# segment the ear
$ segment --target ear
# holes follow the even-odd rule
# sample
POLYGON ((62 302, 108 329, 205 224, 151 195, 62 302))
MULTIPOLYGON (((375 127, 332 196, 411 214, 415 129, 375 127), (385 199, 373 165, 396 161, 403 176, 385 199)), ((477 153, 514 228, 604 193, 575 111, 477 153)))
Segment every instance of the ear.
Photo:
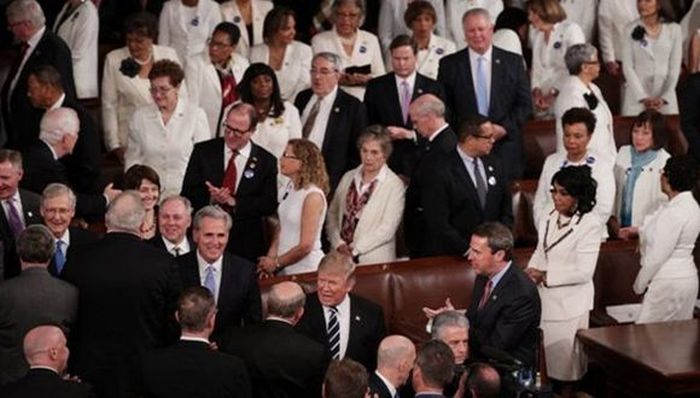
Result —
POLYGON ((504 261, 505 257, 505 251, 503 250, 499 250, 495 253, 494 254, 494 258, 498 261, 504 261))

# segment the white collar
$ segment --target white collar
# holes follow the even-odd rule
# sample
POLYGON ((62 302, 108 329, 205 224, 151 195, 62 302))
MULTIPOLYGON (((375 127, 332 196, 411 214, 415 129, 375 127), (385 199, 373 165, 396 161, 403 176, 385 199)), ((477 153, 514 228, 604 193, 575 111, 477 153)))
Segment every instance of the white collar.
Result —
POLYGON ((212 263, 207 262, 201 255, 197 248, 196 253, 200 275, 204 275, 208 266, 210 265, 214 267, 214 269, 217 273, 221 273, 222 269, 223 254, 216 260, 212 263))
POLYGON ((181 341, 199 342, 206 343, 207 345, 211 344, 209 340, 205 338, 195 336, 191 336, 181 335, 180 340, 181 341))
POLYGON ((67 248, 70 244, 70 235, 69 228, 66 228, 66 229, 61 237, 57 238, 55 238, 55 241, 62 241, 67 248))
POLYGON ((490 63, 492 59, 493 45, 492 45, 483 53, 485 54, 480 54, 475 51, 471 50, 468 51, 469 56, 471 61, 475 64, 476 63, 478 58, 481 57, 485 58, 486 61, 490 63))
POLYGON ((46 27, 44 26, 38 30, 35 34, 31 36, 27 42, 27 45, 28 43, 30 49, 34 49, 37 45, 38 43, 41 39, 46 29, 46 27))
MULTIPOLYGON (((238 150, 238 156, 243 156, 243 158, 248 159, 250 156, 251 151, 252 147, 250 139, 242 148, 238 150)), ((233 154, 233 150, 225 144, 224 145, 227 157, 228 156, 232 156, 233 154)))
POLYGON ((31 367, 30 365, 30 370, 39 369, 49 370, 55 372, 53 373, 59 374, 59 373, 56 369, 49 366, 39 365, 32 365, 31 367))
POLYGON ((415 83, 417 72, 415 69, 409 76, 405 77, 400 77, 394 73, 395 80, 396 84, 396 86, 400 88, 403 81, 407 82, 410 90, 413 90, 415 86, 415 83))
POLYGON ((171 242, 162 235, 161 234, 161 238, 163 242, 166 247, 166 250, 170 253, 175 249, 173 248, 178 247, 182 250, 181 251, 186 249, 189 251, 190 247, 189 246, 189 242, 186 235, 179 243, 175 244, 171 242))
POLYGON ((58 108, 62 106, 64 102, 66 97, 65 93, 62 93, 58 100, 53 104, 50 106, 48 110, 53 110, 58 108))
POLYGON ((382 380, 389 391, 391 397, 393 397, 396 395, 397 389, 394 385, 377 370, 374 371, 375 375, 376 375, 382 380))
POLYGON ((442 132, 449 127, 449 124, 445 123, 443 126, 436 130, 433 134, 428 137, 428 141, 431 142, 442 132))
MULTIPOLYGON (((336 85, 332 91, 327 94, 321 99, 322 103, 333 102, 334 102, 337 95, 339 85, 336 85)), ((317 100, 321 97, 314 93, 314 96, 317 100)))

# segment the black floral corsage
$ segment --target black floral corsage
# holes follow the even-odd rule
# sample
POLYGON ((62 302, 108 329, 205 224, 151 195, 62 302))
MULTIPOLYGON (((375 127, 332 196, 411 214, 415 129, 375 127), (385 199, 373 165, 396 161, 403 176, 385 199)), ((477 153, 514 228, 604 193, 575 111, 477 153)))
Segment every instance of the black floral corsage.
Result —
POLYGON ((639 41, 642 46, 646 46, 647 42, 645 38, 646 34, 646 31, 644 27, 640 25, 637 25, 633 30, 631 34, 632 39, 636 41, 639 41))
POLYGON ((562 43, 559 41, 558 41, 554 43, 553 46, 554 49, 560 49, 562 47, 562 43))
POLYGON ((119 69, 122 74, 130 78, 135 77, 140 71, 141 66, 130 56, 122 61, 119 69))

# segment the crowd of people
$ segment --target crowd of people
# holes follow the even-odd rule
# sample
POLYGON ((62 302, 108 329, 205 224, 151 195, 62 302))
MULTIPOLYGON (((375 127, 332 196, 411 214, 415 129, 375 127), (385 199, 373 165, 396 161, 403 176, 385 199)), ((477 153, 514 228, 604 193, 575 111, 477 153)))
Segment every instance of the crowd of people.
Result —
POLYGON ((632 288, 644 298, 636 323, 691 319, 698 294, 698 272, 692 255, 700 230, 700 1, 677 1, 670 7, 661 1, 341 0, 330 1, 202 0, 141 1, 132 15, 115 14, 111 1, 68 0, 49 20, 39 0, 14 0, 5 7, 7 25, 18 47, 1 90, 3 144, 0 153, 0 244, 0 395, 11 397, 63 392, 66 397, 96 396, 291 396, 359 397, 370 391, 380 397, 422 395, 488 397, 510 388, 505 372, 486 363, 504 352, 533 377, 541 329, 548 372, 559 395, 573 396, 588 364, 575 335, 588 326, 594 295, 593 277, 601 245, 607 239, 639 240, 641 268, 632 288), (417 348, 406 336, 388 335, 381 306, 352 292, 356 266, 435 256, 465 256, 478 276, 466 314, 451 306, 425 310, 432 323, 432 340, 417 348), (525 175, 524 123, 534 118, 554 119, 551 135, 557 147, 541 168, 531 211, 539 239, 528 265, 512 263, 514 221, 511 186, 525 175), (274 284, 263 306, 259 280, 316 271, 317 291, 306 295, 296 282, 274 284), (669 151, 668 115, 679 116, 689 153, 669 151), (603 73, 622 82, 620 105, 596 84, 603 73), (628 146, 615 141, 615 116, 632 117, 628 146), (98 38, 121 37, 123 41, 98 62, 98 38), (118 165, 120 177, 106 182, 103 158, 118 165), (100 124, 83 105, 90 101, 100 103, 100 124), (53 377, 68 369, 87 383, 53 377), (119 33, 110 15, 124 23, 119 33), (92 233, 104 224, 103 237, 92 233))

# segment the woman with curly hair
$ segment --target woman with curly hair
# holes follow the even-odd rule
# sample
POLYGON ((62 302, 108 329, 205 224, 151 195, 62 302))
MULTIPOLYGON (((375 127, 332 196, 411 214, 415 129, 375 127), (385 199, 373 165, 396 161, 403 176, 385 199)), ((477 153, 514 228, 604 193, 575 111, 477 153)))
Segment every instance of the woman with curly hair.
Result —
POLYGON ((323 254, 321 247, 321 233, 327 209, 326 195, 329 191, 329 181, 322 155, 318 147, 307 139, 291 139, 288 144, 280 160, 280 170, 283 175, 289 178, 290 182, 278 208, 279 224, 276 229, 273 240, 266 256, 259 258, 258 271, 262 278, 276 274, 285 275, 316 271, 323 254))
POLYGON ((586 356, 576 340, 576 330, 588 328, 589 312, 593 308, 594 292, 593 277, 600 248, 602 231, 604 226, 600 218, 590 212, 596 204, 597 182, 592 178, 590 166, 566 166, 553 175, 550 191, 555 208, 541 221, 537 247, 530 260, 526 272, 538 287, 542 307, 541 326, 543 333, 548 376, 561 383, 561 396, 573 396, 573 382, 582 378, 586 371, 586 356))

